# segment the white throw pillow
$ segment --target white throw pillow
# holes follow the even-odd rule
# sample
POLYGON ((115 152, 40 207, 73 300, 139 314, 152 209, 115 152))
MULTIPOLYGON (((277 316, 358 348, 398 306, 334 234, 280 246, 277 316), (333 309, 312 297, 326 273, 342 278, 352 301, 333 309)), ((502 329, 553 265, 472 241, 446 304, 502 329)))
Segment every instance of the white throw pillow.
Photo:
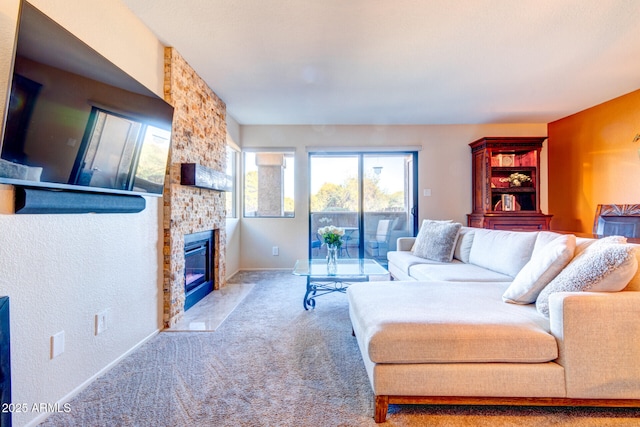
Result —
POLYGON ((413 252, 416 256, 440 262, 449 262, 453 259, 453 254, 458 236, 462 225, 459 223, 435 221, 424 221, 416 239, 413 252))
MULTIPOLYGON (((536 253, 544 249, 545 246, 564 234, 549 231, 539 231, 536 239, 532 254, 532 257, 536 255, 536 253)), ((564 233, 569 234, 571 233, 564 233)))
POLYGON ((634 246, 620 243, 611 243, 612 239, 604 238, 593 243, 586 248, 569 263, 565 269, 556 276, 540 293, 536 302, 536 308, 542 315, 549 316, 549 295, 558 292, 595 291, 604 292, 617 292, 622 290, 636 273, 638 265, 634 246))
POLYGON ((516 276, 503 295, 503 301, 518 304, 527 304, 534 303, 540 293, 562 270, 573 258, 577 238, 573 235, 561 235, 542 247, 538 250, 534 250, 532 257, 516 276))
POLYGON ((454 251, 453 257, 465 263, 469 263, 469 258, 474 236, 475 230, 474 228, 462 226, 458 237, 454 251))

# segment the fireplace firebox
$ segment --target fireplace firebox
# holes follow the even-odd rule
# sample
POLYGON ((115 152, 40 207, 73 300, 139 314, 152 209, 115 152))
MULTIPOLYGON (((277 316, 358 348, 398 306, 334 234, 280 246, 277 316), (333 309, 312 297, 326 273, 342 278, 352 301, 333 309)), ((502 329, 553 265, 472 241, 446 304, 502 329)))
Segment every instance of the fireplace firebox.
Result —
POLYGON ((208 294, 214 289, 214 273, 213 275, 214 246, 213 231, 205 231, 186 235, 185 236, 184 254, 185 258, 185 303, 184 310, 187 310, 208 294))

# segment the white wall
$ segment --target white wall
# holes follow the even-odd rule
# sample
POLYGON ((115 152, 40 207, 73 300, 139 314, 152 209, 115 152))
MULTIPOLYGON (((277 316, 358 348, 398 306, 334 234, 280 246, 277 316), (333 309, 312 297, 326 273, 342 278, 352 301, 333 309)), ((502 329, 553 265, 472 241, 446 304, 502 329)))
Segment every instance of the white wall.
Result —
MULTIPOLYGON (((240 267, 240 248, 241 222, 238 215, 236 218, 226 218, 226 278, 229 278, 239 271, 240 267)), ((234 148, 239 150, 240 132, 240 126, 234 118, 227 114, 226 116, 227 132, 227 143, 234 148)), ((236 212, 239 215, 241 207, 239 193, 241 182, 239 174, 236 175, 236 212)), ((240 164, 238 163, 236 171, 239 171, 240 164)), ((242 155, 238 153, 238 159, 242 155)))
MULTIPOLYGON (((162 325, 162 199, 148 196, 146 209, 139 214, 63 215, 15 215, 5 213, 10 204, 12 187, 0 186, 0 258, 0 295, 9 295, 11 307, 12 396, 15 403, 55 403, 76 390, 106 367, 157 331, 162 325), (50 360, 50 336, 64 330, 66 343, 64 354, 50 360), (94 314, 109 308, 108 330, 94 337, 94 314)), ((120 3, 97 0, 30 0, 33 4, 162 97, 163 82, 163 47, 148 29, 120 3)), ((18 10, 19 0, 0 0, 0 100, 0 115, 4 116, 18 10)), ((14 413, 14 426, 22 426, 38 419, 39 413, 14 413)))
MULTIPOLYGON (((450 219, 466 224, 466 215, 471 211, 471 155, 468 143, 485 136, 544 136, 548 130, 546 124, 505 124, 501 125, 445 125, 399 126, 241 126, 241 144, 243 148, 256 147, 296 147, 295 168, 295 218, 243 218, 240 242, 241 252, 240 264, 243 269, 266 268, 292 268, 297 258, 306 257, 308 253, 308 194, 309 190, 307 153, 305 147, 366 147, 421 146, 418 162, 419 172, 419 218, 450 219), (271 255, 272 246, 279 246, 280 256, 271 255), (432 189, 432 197, 422 196, 424 189, 432 189)), ((546 211, 546 189, 542 195, 542 210, 546 211)))

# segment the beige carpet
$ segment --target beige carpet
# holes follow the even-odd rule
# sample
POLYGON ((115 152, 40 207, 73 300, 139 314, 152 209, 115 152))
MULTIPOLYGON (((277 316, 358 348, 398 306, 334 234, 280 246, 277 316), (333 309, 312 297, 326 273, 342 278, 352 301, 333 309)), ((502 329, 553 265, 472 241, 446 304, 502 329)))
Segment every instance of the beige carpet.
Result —
MULTIPOLYGON (((250 293, 215 332, 162 332, 92 384, 71 402, 72 412, 52 415, 43 425, 48 426, 374 426, 371 388, 351 330, 345 294, 333 294, 318 298, 315 311, 303 310, 304 279, 285 272, 246 272, 233 277, 236 282, 257 284, 250 293)), ((444 406, 409 406, 390 405, 386 426, 640 426, 640 410, 623 409, 444 406)))

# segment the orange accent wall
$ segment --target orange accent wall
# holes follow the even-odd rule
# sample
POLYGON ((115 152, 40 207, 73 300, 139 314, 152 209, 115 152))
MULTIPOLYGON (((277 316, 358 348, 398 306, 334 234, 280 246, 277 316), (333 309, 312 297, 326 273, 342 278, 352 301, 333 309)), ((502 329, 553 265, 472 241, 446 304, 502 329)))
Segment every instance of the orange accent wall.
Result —
POLYGON ((638 90, 548 124, 548 197, 549 213, 554 215, 551 224, 553 230, 571 231, 591 233, 593 225, 595 209, 598 204, 640 204, 640 141, 633 142, 636 135, 640 133, 640 90, 638 90))

